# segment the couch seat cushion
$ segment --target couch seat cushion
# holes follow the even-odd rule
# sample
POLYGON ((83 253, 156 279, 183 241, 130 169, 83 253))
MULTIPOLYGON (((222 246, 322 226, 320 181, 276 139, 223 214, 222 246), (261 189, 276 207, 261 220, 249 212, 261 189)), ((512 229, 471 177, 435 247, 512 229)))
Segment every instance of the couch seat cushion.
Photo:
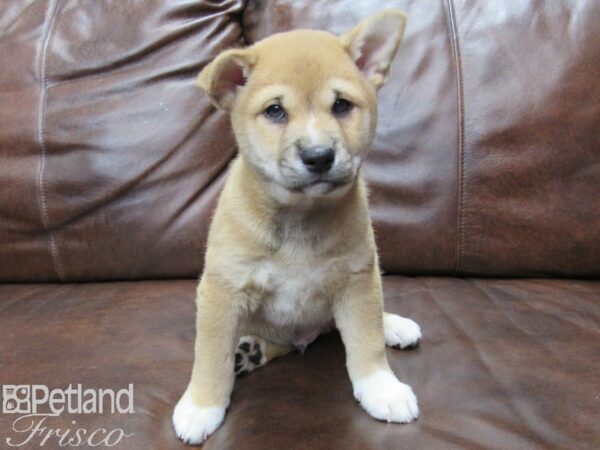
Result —
MULTIPOLYGON (((206 442, 204 449, 304 449, 591 448, 600 448, 600 282, 561 280, 511 280, 389 277, 385 277, 386 309, 416 319, 425 334, 420 348, 410 351, 387 350, 393 369, 400 379, 412 385, 419 398, 422 414, 417 422, 403 426, 376 422, 368 417, 353 399, 351 385, 345 371, 343 347, 336 332, 320 338, 302 355, 291 354, 237 380, 224 425, 206 442)), ((108 431, 120 428, 132 437, 124 437, 114 449, 167 449, 186 448, 175 438, 170 422, 171 410, 187 383, 193 357, 195 280, 52 285, 0 285, 0 385, 44 385, 55 389, 80 384, 85 388, 123 388, 134 385, 134 414, 62 415, 45 420, 47 429, 84 429, 88 434, 102 427, 108 431)), ((17 414, 0 414, 0 447, 26 440, 27 433, 12 430, 17 414)), ((20 448, 39 448, 41 433, 20 448)), ((58 449, 58 438, 50 436, 45 447, 58 449)))

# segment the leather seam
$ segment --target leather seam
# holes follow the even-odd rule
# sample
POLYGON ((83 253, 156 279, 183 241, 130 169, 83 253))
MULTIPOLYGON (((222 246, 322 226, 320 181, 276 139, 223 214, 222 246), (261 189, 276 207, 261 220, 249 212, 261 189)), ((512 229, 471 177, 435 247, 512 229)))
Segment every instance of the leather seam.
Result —
POLYGON ((462 61, 458 31, 453 0, 447 0, 451 38, 451 42, 456 75, 458 116, 457 121, 458 149, 458 170, 457 193, 457 227, 456 258, 454 274, 459 275, 462 270, 464 245, 464 189, 465 185, 464 168, 464 143, 465 135, 464 112, 464 96, 463 73, 462 61))
POLYGON ((247 47, 252 45, 249 41, 247 36, 246 34, 246 30, 244 26, 244 19, 248 5, 248 1, 243 1, 243 4, 241 10, 238 15, 239 24, 240 30, 240 36, 244 46, 247 47))
POLYGON ((50 16, 46 30, 42 40, 42 47, 39 60, 41 86, 38 110, 37 134, 40 147, 40 160, 37 181, 39 194, 38 199, 41 220, 43 228, 47 235, 50 246, 50 251, 55 271, 60 281, 65 281, 66 278, 63 265, 54 233, 51 226, 47 205, 47 196, 44 176, 46 165, 47 148, 44 129, 45 127, 45 114, 48 82, 46 69, 48 49, 56 18, 60 0, 56 0, 50 11, 50 16))

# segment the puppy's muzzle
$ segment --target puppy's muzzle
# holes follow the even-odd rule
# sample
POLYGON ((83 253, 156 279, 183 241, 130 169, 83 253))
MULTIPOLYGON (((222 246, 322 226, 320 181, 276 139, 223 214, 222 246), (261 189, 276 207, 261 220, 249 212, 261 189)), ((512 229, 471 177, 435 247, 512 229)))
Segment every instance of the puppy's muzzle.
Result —
POLYGON ((316 147, 312 147, 300 149, 299 155, 303 163, 309 172, 316 174, 323 174, 329 171, 333 166, 335 159, 335 152, 333 148, 329 147, 322 147, 318 146, 316 147))

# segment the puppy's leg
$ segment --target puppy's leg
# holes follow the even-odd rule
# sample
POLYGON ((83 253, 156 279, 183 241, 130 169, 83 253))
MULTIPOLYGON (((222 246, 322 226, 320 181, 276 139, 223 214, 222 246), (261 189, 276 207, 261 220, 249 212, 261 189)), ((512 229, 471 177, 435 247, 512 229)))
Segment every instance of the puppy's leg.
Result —
POLYGON ((292 351, 294 347, 290 345, 281 345, 260 337, 253 335, 249 335, 241 337, 235 355, 235 371, 236 375, 251 371, 259 367, 264 365, 271 360, 277 357, 282 356, 292 351))
POLYGON ((419 343, 421 339, 421 331, 419 325, 411 319, 405 318, 395 314, 384 312, 383 315, 383 323, 386 345, 402 349, 416 347, 419 343))
POLYGON ((199 444, 218 428, 222 422, 229 402, 234 380, 234 353, 238 339, 237 334, 240 307, 235 296, 214 277, 204 275, 199 285, 197 293, 197 317, 196 321, 197 333, 195 344, 195 357, 190 384, 174 410, 173 422, 177 435, 185 442, 191 444, 199 444))
POLYGON ((379 269, 375 265, 367 272, 351 275, 345 294, 334 306, 334 317, 346 349, 347 365, 355 396, 365 410, 376 419, 392 422, 407 423, 416 418, 419 413, 416 397, 409 386, 397 380, 389 366, 385 352, 385 341, 383 323, 383 297, 379 269))

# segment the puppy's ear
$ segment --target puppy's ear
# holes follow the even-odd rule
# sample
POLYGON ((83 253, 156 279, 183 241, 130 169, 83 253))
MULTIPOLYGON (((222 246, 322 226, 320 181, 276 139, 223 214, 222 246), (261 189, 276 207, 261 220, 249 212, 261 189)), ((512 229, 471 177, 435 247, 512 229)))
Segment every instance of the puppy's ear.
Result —
POLYGON ((378 89, 387 81, 391 63, 401 42, 406 23, 406 15, 400 10, 394 9, 380 12, 361 21, 355 28, 340 36, 341 43, 366 78, 378 89))
POLYGON ((249 73, 254 63, 253 53, 248 49, 233 49, 225 51, 219 55, 200 72, 197 79, 197 86, 209 94, 211 100, 216 107, 227 110, 230 109, 238 89, 246 83, 249 73))

